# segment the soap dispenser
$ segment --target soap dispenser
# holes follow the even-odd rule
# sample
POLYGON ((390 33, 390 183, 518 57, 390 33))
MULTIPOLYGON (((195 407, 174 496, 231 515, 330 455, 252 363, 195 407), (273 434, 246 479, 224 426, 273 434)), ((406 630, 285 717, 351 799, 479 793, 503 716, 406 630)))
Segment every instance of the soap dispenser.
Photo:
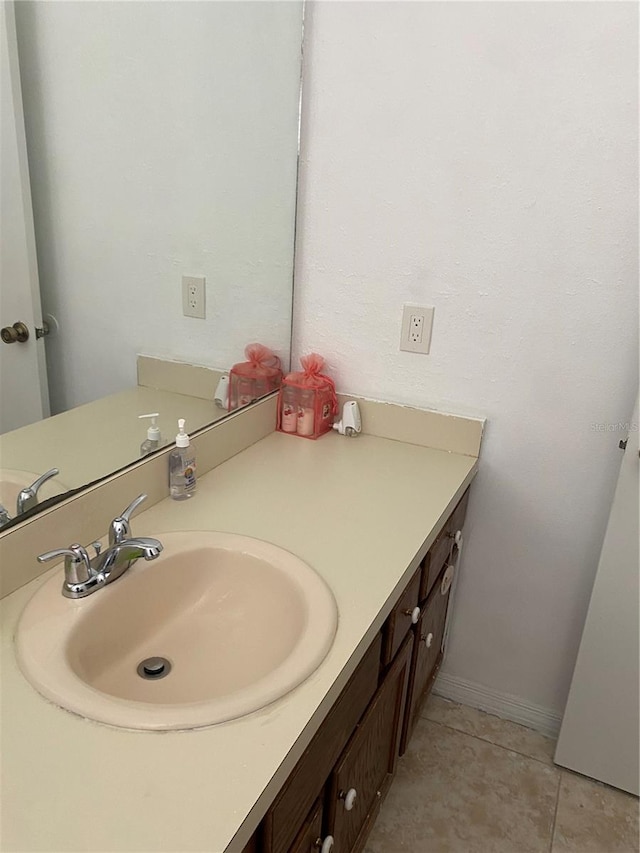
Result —
POLYGON ((157 418, 159 417, 159 413, 154 413, 139 415, 138 418, 141 419, 151 418, 151 424, 147 431, 147 437, 142 443, 140 447, 140 455, 144 456, 160 447, 161 437, 160 430, 157 424, 157 418))
POLYGON ((176 437, 176 445, 169 455, 169 475, 170 495, 173 500, 184 500, 192 497, 196 489, 196 474, 195 453, 190 443, 189 435, 185 431, 185 419, 178 419, 178 425, 179 431, 176 437))

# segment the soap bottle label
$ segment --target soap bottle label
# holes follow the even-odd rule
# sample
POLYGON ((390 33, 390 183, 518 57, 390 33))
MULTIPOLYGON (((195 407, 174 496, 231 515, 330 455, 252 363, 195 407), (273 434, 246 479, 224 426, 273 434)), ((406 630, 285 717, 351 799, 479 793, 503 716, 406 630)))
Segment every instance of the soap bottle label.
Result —
POLYGON ((195 485, 196 479, 196 469, 195 458, 185 460, 185 466, 183 475, 184 477, 184 484, 186 491, 195 485))

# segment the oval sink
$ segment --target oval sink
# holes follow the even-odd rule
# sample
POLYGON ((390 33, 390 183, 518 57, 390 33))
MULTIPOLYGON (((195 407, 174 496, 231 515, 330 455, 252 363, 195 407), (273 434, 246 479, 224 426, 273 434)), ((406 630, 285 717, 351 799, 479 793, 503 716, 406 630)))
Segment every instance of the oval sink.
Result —
POLYGON ((316 572, 296 556, 267 542, 231 534, 208 532, 178 532, 157 534, 165 549, 155 561, 138 560, 119 580, 81 600, 70 600, 61 595, 62 570, 58 572, 40 588, 24 609, 16 633, 17 660, 24 675, 42 695, 70 711, 114 726, 158 730, 196 728, 243 716, 274 701, 300 684, 319 666, 331 646, 337 626, 337 608, 332 592, 316 572))

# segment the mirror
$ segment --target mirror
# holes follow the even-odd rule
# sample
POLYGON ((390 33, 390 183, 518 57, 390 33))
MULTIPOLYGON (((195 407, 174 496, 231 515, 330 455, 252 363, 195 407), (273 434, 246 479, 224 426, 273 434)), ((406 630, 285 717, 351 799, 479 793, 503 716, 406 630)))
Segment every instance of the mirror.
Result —
MULTIPOLYGON (((0 465, 5 472, 36 474, 58 467, 59 475, 43 488, 42 496, 82 486, 137 460, 150 423, 137 416, 158 411, 162 444, 174 441, 177 417, 185 417, 189 433, 226 415, 226 406, 213 402, 219 380, 235 362, 245 362, 244 346, 257 341, 272 349, 285 371, 289 368, 303 2, 231 2, 176 0, 172 2, 56 2, 21 0, 14 8, 42 313, 50 333, 36 342, 0 346, 1 358, 25 345, 45 349, 52 417, 8 431, 0 439, 0 465), (183 316, 195 298, 197 313, 204 305, 205 319, 183 316)), ((2 327, 20 320, 3 312, 2 327)), ((2 304, 8 304, 4 274, 2 304)))

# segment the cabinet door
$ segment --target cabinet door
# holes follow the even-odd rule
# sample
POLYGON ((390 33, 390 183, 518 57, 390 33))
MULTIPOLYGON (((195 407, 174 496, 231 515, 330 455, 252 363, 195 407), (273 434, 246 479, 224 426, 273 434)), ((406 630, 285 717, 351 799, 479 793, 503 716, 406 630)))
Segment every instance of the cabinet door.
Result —
POLYGON ((328 827, 335 840, 334 853, 350 853, 361 849, 395 771, 406 693, 406 683, 410 663, 412 636, 406 639, 367 711, 337 764, 329 782, 328 827))
POLYGON ((422 703, 434 680, 442 658, 442 647, 453 568, 449 565, 438 580, 423 609, 423 613, 417 626, 410 673, 404 725, 400 746, 400 754, 404 754, 422 703))
POLYGON ((242 853, 258 853, 259 847, 257 833, 252 836, 252 837, 243 850, 242 853))
POLYGON ((323 811, 322 804, 322 800, 318 799, 290 849, 290 853, 319 853, 322 844, 321 840, 322 822, 323 811))
POLYGON ((263 822, 263 843, 264 853, 288 853, 304 822, 336 762, 377 689, 382 636, 378 634, 316 734, 267 813, 263 822))

